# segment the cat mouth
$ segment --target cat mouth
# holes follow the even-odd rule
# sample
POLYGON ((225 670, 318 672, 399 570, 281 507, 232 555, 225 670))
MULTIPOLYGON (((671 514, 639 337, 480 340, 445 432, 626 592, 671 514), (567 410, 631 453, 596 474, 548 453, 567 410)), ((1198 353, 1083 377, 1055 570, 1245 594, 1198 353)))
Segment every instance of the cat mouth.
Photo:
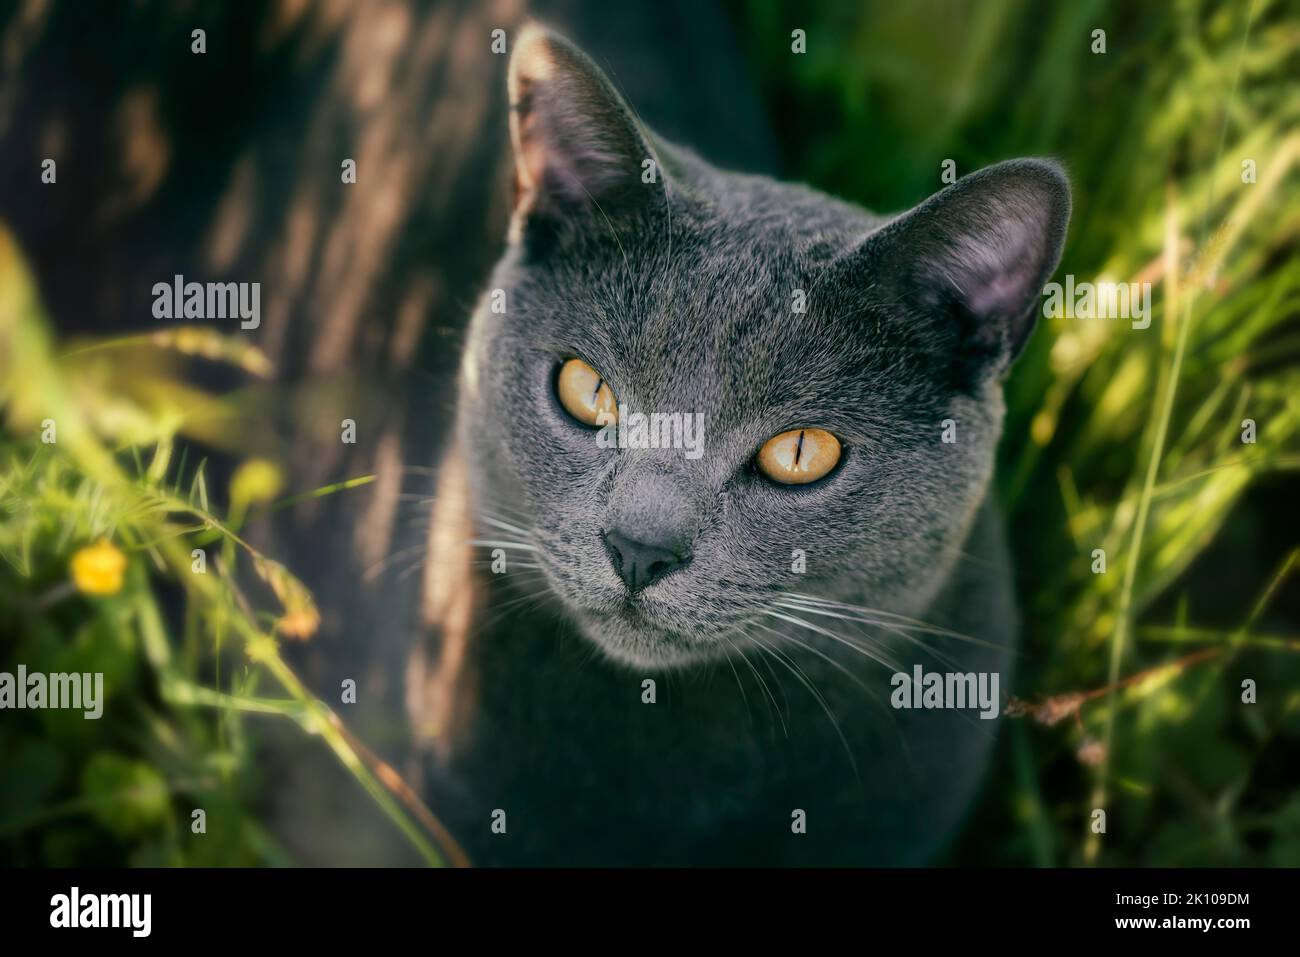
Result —
POLYGON ((588 638, 600 647, 608 656, 621 663, 637 667, 661 668, 682 665, 698 657, 701 650, 699 646, 678 632, 667 630, 656 624, 627 617, 611 618, 584 619, 583 626, 588 638))
MULTIPOLYGON (((706 636, 713 630, 703 623, 698 625, 683 621, 680 614, 672 614, 672 606, 643 591, 629 593, 612 583, 607 587, 586 581, 585 587, 575 588, 575 582, 563 576, 553 576, 550 588, 561 605, 577 623, 585 637, 616 661, 639 667, 671 667, 708 657, 713 644, 706 636)), ((543 564, 549 565, 550 555, 542 552, 543 564)))
POLYGON ((651 610, 646 607, 645 602, 632 594, 623 599, 617 610, 617 614, 627 621, 646 628, 658 631, 666 631, 651 610))
POLYGON ((621 625, 623 631, 631 630, 671 642, 682 642, 688 637, 679 630, 669 625, 643 601, 634 596, 626 596, 617 602, 613 608, 583 608, 583 618, 594 627, 605 625, 621 625))
POLYGON ((583 609, 576 615, 584 635, 616 661, 639 668, 674 668, 701 662, 720 654, 726 643, 725 633, 705 625, 683 627, 680 621, 668 620, 649 603, 638 596, 624 596, 612 607, 583 609))

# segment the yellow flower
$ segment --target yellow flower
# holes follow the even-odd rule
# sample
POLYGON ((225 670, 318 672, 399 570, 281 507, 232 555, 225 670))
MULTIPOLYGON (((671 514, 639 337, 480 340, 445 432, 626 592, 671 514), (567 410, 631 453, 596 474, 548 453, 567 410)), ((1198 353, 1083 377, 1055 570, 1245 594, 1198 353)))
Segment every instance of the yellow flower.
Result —
POLYGON ((71 559, 71 571, 76 586, 81 592, 91 595, 112 595, 120 591, 127 562, 125 555, 106 539, 101 539, 97 544, 81 548, 71 559))

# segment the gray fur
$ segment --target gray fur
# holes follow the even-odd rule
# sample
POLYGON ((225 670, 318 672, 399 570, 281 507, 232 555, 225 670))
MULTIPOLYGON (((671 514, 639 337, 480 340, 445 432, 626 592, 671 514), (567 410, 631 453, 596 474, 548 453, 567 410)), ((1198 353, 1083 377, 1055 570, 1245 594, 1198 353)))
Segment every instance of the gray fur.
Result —
MULTIPOLYGON (((971 670, 999 671, 1006 689, 1016 627, 1005 552, 987 490, 1003 415, 999 382, 1030 331, 1040 289, 1057 264, 1069 211, 1068 185, 1056 165, 1035 159, 1004 163, 971 175, 900 217, 879 217, 804 187, 721 171, 640 129, 590 62, 559 37, 533 38, 563 70, 565 97, 533 88, 521 109, 551 111, 531 126, 539 156, 557 155, 558 179, 543 178, 488 286, 506 291, 506 314, 477 309, 465 355, 457 432, 478 514, 523 526, 537 551, 512 553, 542 566, 541 608, 476 629, 472 646, 479 690, 472 727, 443 771, 466 786, 464 830, 486 834, 486 807, 515 807, 522 818, 512 837, 471 842, 480 860, 564 863, 910 863, 924 860, 953 828, 977 783, 996 724, 953 712, 896 712, 888 707, 891 667, 945 669, 936 652, 971 670), (691 462, 678 450, 606 450, 558 405, 554 371, 572 355, 589 362, 631 410, 705 413, 705 455, 691 462), (770 436, 799 425, 827 429, 845 441, 845 458, 830 476, 807 487, 776 486, 750 468, 755 453, 770 436), (602 542, 608 529, 677 543, 690 562, 630 597, 602 542), (993 646, 798 612, 776 604, 787 591, 811 594, 954 630, 993 646), (773 610, 871 645, 887 667, 826 634, 771 616, 773 610), (554 133, 587 122, 619 131, 579 135, 576 159, 554 133), (794 808, 809 811, 809 834, 790 834, 794 808), (657 679, 660 703, 640 703, 644 677, 657 679), (658 183, 639 180, 647 155, 662 168, 658 183), (807 574, 791 572, 792 549, 807 553, 807 574), (944 419, 956 421, 957 443, 939 441, 944 419), (574 170, 584 171, 584 198, 574 198, 574 170), (791 309, 796 289, 806 291, 806 313, 791 309)), ((523 595, 528 583, 508 574, 480 583, 493 596, 523 595)))

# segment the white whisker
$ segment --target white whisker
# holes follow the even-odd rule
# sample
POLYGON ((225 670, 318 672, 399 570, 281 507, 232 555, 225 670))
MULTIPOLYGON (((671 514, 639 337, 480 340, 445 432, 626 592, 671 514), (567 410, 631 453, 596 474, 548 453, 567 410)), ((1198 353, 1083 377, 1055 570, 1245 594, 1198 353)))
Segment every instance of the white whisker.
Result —
POLYGON ((856 760, 846 737, 832 710, 821 693, 801 669, 778 650, 769 647, 759 639, 755 638, 756 645, 784 665, 818 702, 834 729, 842 745, 857 780, 861 781, 860 775, 856 760))
POLYGON ((480 515, 482 521, 499 529, 521 536, 526 536, 529 534, 528 530, 517 525, 497 519, 487 515, 480 515))
POLYGON ((895 672, 900 670, 899 666, 880 656, 867 648, 855 644, 834 632, 799 618, 769 609, 764 610, 767 615, 799 625, 847 646, 895 672))
POLYGON ((960 670, 960 664, 944 653, 928 645, 909 634, 900 626, 887 622, 859 617, 848 616, 823 609, 777 602, 777 606, 791 608, 811 614, 837 618, 862 624, 868 624, 888 631, 917 646, 949 667, 960 670))
POLYGON ((782 592, 781 597, 800 602, 806 611, 813 607, 828 608, 851 612, 870 617, 873 616, 871 623, 883 623, 876 620, 881 618, 894 620, 898 627, 906 627, 987 647, 997 650, 1001 646, 939 626, 895 613, 850 604, 798 593, 782 592))
POLYGON ((538 551, 536 546, 526 543, 486 539, 469 539, 466 544, 482 547, 490 547, 513 548, 530 551, 538 551))
POLYGON ((783 735, 788 738, 788 728, 781 710, 769 688, 765 680, 742 650, 740 656, 743 663, 751 670, 771 704, 771 706, 782 726, 783 735))

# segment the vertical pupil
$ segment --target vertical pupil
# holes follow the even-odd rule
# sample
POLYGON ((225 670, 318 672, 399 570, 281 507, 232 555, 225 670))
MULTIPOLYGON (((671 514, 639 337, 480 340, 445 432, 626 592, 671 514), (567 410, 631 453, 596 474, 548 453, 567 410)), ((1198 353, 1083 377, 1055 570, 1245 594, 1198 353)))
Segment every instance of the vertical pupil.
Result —
POLYGON ((597 399, 601 388, 603 384, 603 379, 597 376, 595 386, 592 392, 591 399, 592 406, 598 405, 597 399))
POLYGON ((799 434, 794 461, 794 465, 797 467, 800 463, 805 433, 802 429, 799 434))

